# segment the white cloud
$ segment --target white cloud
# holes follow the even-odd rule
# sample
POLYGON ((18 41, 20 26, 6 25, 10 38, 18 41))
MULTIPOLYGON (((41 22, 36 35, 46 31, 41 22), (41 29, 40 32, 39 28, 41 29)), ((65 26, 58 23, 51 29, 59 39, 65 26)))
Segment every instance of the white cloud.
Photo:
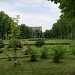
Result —
POLYGON ((45 31, 47 29, 51 29, 51 28, 53 24, 54 23, 55 23, 57 19, 58 19, 60 14, 60 10, 58 8, 59 5, 54 5, 54 3, 49 2, 46 0, 15 0, 17 1, 13 0, 12 4, 8 2, 9 3, 4 2, 0 2, 0 11, 5 11, 5 14, 6 12, 9 16, 14 17, 16 16, 14 15, 18 15, 16 14, 20 15, 20 24, 23 23, 24 23, 29 26, 42 26, 43 27, 43 31, 45 31), (26 11, 23 10, 25 9, 29 10, 29 8, 33 7, 32 10, 31 8, 32 13, 29 11, 24 10, 26 11), (38 9, 37 14, 35 11, 38 6, 39 10, 38 9), (43 12, 42 12, 42 8, 43 10, 43 12), (43 13, 45 11, 47 12, 43 13), (40 11, 41 13, 39 13, 40 11))

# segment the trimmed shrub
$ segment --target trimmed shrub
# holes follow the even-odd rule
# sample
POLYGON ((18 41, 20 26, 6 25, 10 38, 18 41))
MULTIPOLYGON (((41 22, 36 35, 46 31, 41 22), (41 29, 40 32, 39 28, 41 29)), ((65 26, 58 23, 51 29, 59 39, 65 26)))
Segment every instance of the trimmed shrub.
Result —
POLYGON ((39 39, 35 42, 35 46, 40 47, 45 44, 44 40, 40 39, 39 39))
POLYGON ((35 49, 34 51, 34 49, 30 47, 28 50, 29 50, 30 57, 30 61, 33 62, 37 61, 37 53, 35 49))
POLYGON ((65 50, 65 48, 63 46, 59 45, 60 46, 55 46, 53 49, 53 62, 55 63, 59 63, 59 60, 63 58, 65 50))
POLYGON ((43 59, 47 59, 48 57, 48 49, 45 47, 44 47, 41 53, 41 58, 43 59))

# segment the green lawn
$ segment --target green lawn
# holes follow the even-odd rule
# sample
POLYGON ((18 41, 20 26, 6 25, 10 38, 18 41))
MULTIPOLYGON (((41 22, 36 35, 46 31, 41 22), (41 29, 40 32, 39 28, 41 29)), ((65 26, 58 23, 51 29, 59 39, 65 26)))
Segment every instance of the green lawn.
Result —
POLYGON ((13 61, 9 61, 6 59, 0 59, 0 75, 69 75, 69 71, 70 72, 74 70, 75 70, 75 56, 70 53, 66 53, 65 56, 65 58, 61 60, 61 62, 57 64, 56 63, 52 63, 53 58, 52 60, 51 58, 49 59, 40 59, 39 57, 37 62, 29 62, 29 57, 23 58, 18 58, 18 63, 16 67, 14 67, 14 61, 12 60, 13 61))
MULTIPOLYGON (((8 49, 7 46, 7 44, 4 49, 2 54, 0 54, 0 58, 4 58, 6 57, 7 59, 0 59, 0 75, 69 75, 70 72, 75 71, 75 55, 73 55, 69 49, 69 45, 63 45, 66 47, 66 51, 63 59, 60 60, 60 63, 53 63, 53 59, 51 54, 49 53, 53 50, 50 49, 52 48, 56 45, 46 45, 44 46, 48 48, 48 53, 50 54, 48 58, 49 59, 42 59, 38 56, 37 60, 36 62, 32 62, 28 61, 30 60, 30 57, 17 58, 18 62, 16 67, 14 66, 14 62, 13 58, 11 59, 13 60, 9 61, 8 60, 8 56, 13 57, 14 53, 13 50, 14 49, 8 49)), ((42 46, 41 48, 39 47, 32 46, 33 49, 36 50, 38 55, 40 55, 43 48, 42 46)), ((25 46, 21 49, 17 50, 17 56, 24 56, 23 53, 23 51, 22 50, 27 46, 25 46)), ((57 41, 59 40, 54 40, 50 41, 51 40, 46 40, 46 42, 50 42, 48 41, 52 42, 53 44, 53 41, 58 42, 65 42, 63 41, 67 42, 71 42, 71 40, 66 40, 62 41, 64 40, 60 41, 62 40, 57 41)), ((30 43, 28 40, 21 40, 23 44, 24 43, 27 41, 30 43)), ((3 41, 8 44, 8 41, 7 40, 3 41)), ((33 42, 32 40, 31 42, 33 42)))
MULTIPOLYGON (((44 41, 46 42, 44 43, 71 43, 73 41, 75 40, 67 40, 63 39, 65 40, 60 39, 50 40, 52 39, 48 39, 44 41)), ((20 39, 21 43, 24 44, 35 44, 36 41, 31 41, 27 39, 20 39)), ((8 44, 9 42, 9 40, 3 40, 5 44, 8 44)))

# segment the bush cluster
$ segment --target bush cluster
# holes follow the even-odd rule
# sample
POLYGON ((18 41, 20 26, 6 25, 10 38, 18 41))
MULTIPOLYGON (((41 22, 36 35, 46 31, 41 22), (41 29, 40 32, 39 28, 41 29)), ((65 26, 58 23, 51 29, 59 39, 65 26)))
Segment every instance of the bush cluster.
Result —
POLYGON ((48 51, 47 47, 44 47, 41 53, 41 58, 43 59, 47 59, 48 57, 48 51))
POLYGON ((37 61, 37 54, 36 50, 35 50, 31 47, 28 48, 28 49, 30 56, 30 61, 34 62, 37 61))
POLYGON ((65 50, 64 46, 55 46, 53 49, 53 61, 54 63, 58 63, 61 58, 63 58, 65 50))
POLYGON ((40 39, 39 39, 35 42, 35 46, 40 47, 45 44, 44 40, 40 39))

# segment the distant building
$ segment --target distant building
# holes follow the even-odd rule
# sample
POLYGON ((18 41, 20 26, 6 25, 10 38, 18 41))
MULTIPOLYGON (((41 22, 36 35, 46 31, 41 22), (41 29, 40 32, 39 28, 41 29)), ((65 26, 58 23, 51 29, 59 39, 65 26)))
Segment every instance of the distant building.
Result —
POLYGON ((33 27, 32 26, 33 30, 38 30, 42 31, 42 26, 37 26, 39 27, 33 27))

